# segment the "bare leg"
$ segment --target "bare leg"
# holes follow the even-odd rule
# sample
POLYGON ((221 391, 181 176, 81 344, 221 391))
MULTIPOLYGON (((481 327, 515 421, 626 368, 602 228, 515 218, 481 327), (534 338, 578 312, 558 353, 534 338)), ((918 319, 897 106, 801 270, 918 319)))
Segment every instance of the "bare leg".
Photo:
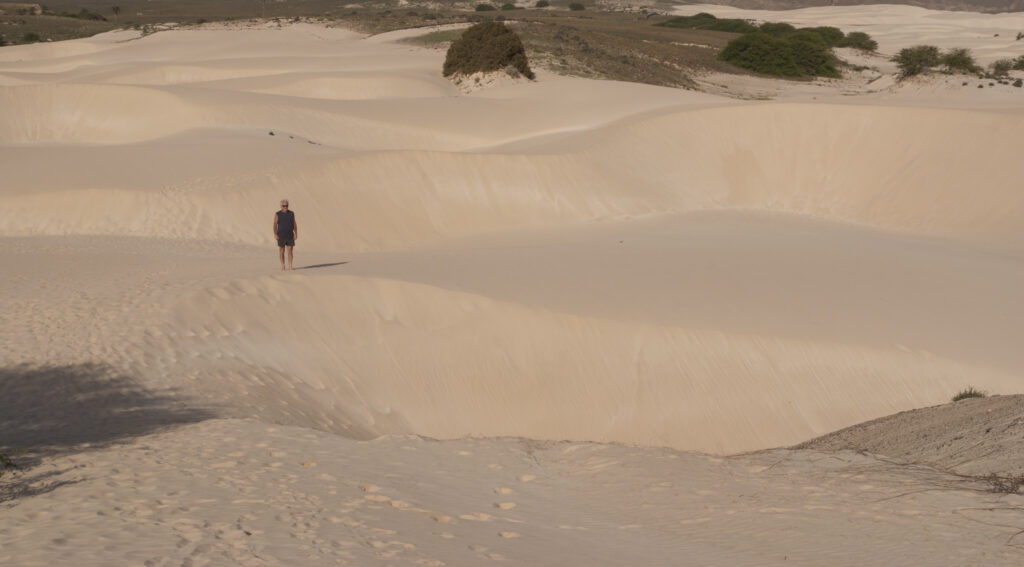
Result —
POLYGON ((281 266, 281 270, 285 270, 285 248, 286 247, 283 246, 279 247, 279 255, 281 266))
POLYGON ((290 270, 294 270, 293 263, 293 246, 288 246, 287 248, 288 256, 287 261, 288 259, 288 269, 290 270))

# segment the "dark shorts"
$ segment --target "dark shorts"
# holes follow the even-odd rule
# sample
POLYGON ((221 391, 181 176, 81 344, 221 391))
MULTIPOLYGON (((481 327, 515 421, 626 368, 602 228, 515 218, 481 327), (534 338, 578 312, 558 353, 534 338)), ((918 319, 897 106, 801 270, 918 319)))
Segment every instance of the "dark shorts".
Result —
POLYGON ((291 237, 280 237, 280 235, 277 239, 278 246, 281 247, 289 246, 292 247, 295 245, 295 240, 291 237))

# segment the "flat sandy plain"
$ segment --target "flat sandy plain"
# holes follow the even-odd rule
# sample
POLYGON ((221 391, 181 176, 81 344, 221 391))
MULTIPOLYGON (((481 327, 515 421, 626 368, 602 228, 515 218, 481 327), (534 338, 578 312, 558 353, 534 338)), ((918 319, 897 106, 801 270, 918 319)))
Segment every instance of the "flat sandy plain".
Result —
MULTIPOLYGON (((1021 414, 1024 320, 1024 90, 955 76, 896 83, 885 57, 911 42, 945 45, 952 32, 984 62, 1024 53, 1024 15, 947 14, 873 5, 768 14, 762 18, 868 30, 883 53, 847 80, 805 83, 702 77, 714 94, 554 76, 541 70, 537 82, 503 82, 465 94, 439 75, 444 53, 402 44, 405 32, 372 37, 310 23, 210 25, 138 37, 130 32, 0 50, 0 263, 0 446, 25 448, 22 473, 0 480, 0 564, 6 565, 615 565, 1020 565, 1024 560, 1024 496, 992 493, 975 475, 1024 473, 1021 414), (289 198, 300 224, 295 271, 279 272, 270 223, 280 198, 289 198), (968 384, 1001 396, 941 406, 968 384), (849 426, 857 427, 796 449, 790 447, 849 426)), ((687 6, 729 17, 735 10, 687 6)))

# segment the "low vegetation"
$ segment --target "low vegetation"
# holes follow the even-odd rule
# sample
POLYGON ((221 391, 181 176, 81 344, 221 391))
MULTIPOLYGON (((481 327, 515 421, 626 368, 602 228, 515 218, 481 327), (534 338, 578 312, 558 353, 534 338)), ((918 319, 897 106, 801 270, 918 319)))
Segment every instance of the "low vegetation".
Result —
POLYGON ((982 398, 987 397, 987 393, 983 391, 977 390, 975 387, 971 386, 959 392, 954 396, 953 395, 952 401, 955 402, 965 399, 970 398, 982 398))
POLYGON ((1001 477, 993 473, 984 479, 989 483, 989 492, 1005 494, 1019 494, 1022 486, 1024 486, 1024 474, 1014 475, 1005 477, 1001 477))
POLYGON ((0 477, 2 477, 7 473, 18 468, 17 466, 9 456, 7 453, 0 452, 0 477))
MULTIPOLYGON (((955 74, 980 74, 985 71, 975 60, 970 50, 963 48, 953 48, 944 52, 940 51, 938 47, 930 45, 919 45, 903 49, 891 60, 896 63, 899 70, 899 79, 904 79, 932 71, 940 66, 943 72, 955 74)), ((990 67, 992 76, 998 77, 1007 75, 1014 65, 1014 61, 1005 59, 993 63, 990 67)))
POLYGON ((963 48, 953 48, 941 55, 939 62, 947 72, 953 73, 974 74, 981 72, 982 68, 977 64, 969 49, 963 48))
POLYGON ((739 67, 762 74, 792 78, 813 77, 840 77, 838 62, 832 50, 837 47, 850 47, 865 50, 875 50, 878 44, 862 31, 847 35, 838 28, 826 26, 809 28, 797 28, 784 22, 766 22, 758 25, 744 19, 721 19, 707 13, 700 13, 693 16, 676 17, 655 25, 667 27, 716 31, 741 34, 738 38, 732 39, 720 54, 721 59, 739 67))
POLYGON ((468 75, 479 72, 489 72, 503 70, 510 67, 529 78, 534 78, 534 74, 529 66, 522 41, 516 33, 501 22, 490 21, 477 24, 469 28, 449 47, 443 67, 443 75, 447 77, 457 74, 468 75))
POLYGON ((727 32, 744 34, 754 32, 758 30, 757 26, 746 20, 740 19, 720 19, 711 14, 702 12, 692 16, 679 16, 657 24, 658 26, 679 28, 727 32))

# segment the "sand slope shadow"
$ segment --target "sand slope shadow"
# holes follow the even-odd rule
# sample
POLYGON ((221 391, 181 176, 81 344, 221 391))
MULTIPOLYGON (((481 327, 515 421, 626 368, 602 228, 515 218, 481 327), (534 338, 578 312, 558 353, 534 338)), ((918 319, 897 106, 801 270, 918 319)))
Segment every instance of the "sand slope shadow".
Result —
POLYGON ((17 460, 21 468, 32 468, 41 458, 88 448, 100 448, 173 426, 199 422, 216 416, 212 411, 190 407, 172 391, 153 391, 141 386, 136 380, 100 363, 61 366, 33 366, 23 365, 0 369, 0 450, 15 454, 22 450, 28 452, 17 460))

